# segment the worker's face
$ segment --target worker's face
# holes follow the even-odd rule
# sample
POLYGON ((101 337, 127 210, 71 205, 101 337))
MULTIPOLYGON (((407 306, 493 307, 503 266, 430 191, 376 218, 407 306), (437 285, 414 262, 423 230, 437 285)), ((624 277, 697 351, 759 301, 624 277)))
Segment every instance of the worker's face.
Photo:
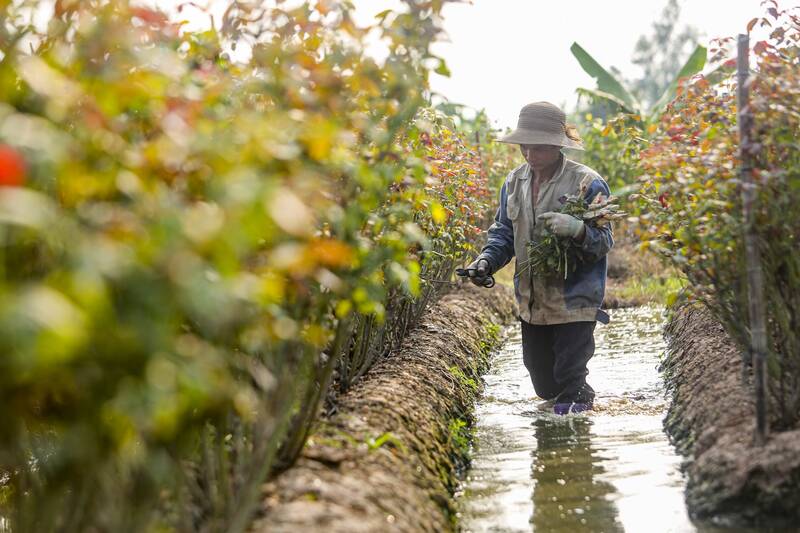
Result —
POLYGON ((542 170, 554 164, 558 161, 560 154, 560 147, 552 145, 530 144, 520 144, 520 150, 527 163, 535 170, 542 170))

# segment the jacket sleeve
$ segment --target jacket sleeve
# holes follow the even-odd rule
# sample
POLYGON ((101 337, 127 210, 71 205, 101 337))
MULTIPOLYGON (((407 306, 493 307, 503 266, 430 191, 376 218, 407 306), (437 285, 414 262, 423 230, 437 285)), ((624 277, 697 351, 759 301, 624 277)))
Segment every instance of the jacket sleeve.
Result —
POLYGON ((510 261, 514 256, 514 239, 512 222, 509 218, 507 212, 507 182, 502 185, 500 196, 500 201, 493 223, 488 230, 487 244, 482 249, 477 259, 486 259, 490 266, 492 273, 496 272, 510 261))
MULTIPOLYGON (((610 224, 598 227, 593 227, 587 224, 585 227, 586 233, 584 240, 581 245, 584 257, 587 261, 592 262, 598 261, 606 255, 613 246, 614 243, 612 230, 610 224)), ((610 189, 604 180, 598 176, 593 180, 588 189, 585 196, 587 201, 591 201, 598 193, 602 193, 605 197, 610 195, 610 189)))

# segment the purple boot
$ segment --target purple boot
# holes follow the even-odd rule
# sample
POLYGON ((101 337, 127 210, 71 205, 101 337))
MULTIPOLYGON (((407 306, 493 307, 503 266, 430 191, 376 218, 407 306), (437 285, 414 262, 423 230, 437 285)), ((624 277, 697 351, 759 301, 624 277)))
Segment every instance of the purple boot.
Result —
POLYGON ((592 403, 576 402, 565 402, 563 403, 558 403, 554 404, 553 408, 555 415, 565 415, 574 413, 578 413, 590 410, 592 409, 592 403))

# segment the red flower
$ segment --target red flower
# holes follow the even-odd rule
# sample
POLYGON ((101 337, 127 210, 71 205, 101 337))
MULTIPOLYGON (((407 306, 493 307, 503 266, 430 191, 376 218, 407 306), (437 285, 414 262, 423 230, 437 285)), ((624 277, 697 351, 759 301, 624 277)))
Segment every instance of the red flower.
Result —
POLYGON ((0 187, 4 186, 17 187, 22 185, 25 180, 26 166, 23 157, 15 150, 8 145, 0 144, 0 187))

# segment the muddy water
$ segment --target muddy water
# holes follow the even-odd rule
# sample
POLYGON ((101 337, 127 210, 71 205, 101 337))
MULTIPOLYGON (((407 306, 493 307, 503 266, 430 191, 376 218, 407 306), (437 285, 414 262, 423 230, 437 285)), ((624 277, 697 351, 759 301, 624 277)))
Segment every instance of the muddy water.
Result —
POLYGON ((665 348, 661 331, 663 320, 661 308, 646 307, 613 311, 611 324, 596 327, 596 356, 590 361, 588 381, 597 392, 594 413, 556 417, 535 395, 523 362, 518 326, 502 350, 493 360, 493 368, 487 376, 484 396, 477 409, 477 422, 472 466, 464 478, 459 496, 460 524, 464 531, 550 531, 557 532, 602 531, 608 532, 709 531, 694 525, 687 516, 682 495, 684 481, 679 469, 680 460, 661 429, 667 403, 657 365, 665 348))

